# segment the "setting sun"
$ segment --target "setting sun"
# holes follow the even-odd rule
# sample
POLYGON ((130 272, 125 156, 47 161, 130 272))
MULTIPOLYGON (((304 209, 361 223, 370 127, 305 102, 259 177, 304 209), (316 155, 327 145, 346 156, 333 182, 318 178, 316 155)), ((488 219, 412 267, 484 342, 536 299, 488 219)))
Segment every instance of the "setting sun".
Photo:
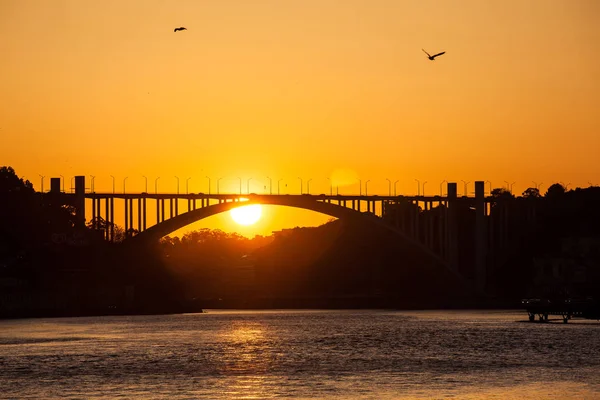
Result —
POLYGON ((237 223, 241 225, 251 225, 255 223, 260 219, 262 212, 262 208, 260 204, 256 204, 252 205, 244 206, 235 208, 230 211, 232 219, 237 223))

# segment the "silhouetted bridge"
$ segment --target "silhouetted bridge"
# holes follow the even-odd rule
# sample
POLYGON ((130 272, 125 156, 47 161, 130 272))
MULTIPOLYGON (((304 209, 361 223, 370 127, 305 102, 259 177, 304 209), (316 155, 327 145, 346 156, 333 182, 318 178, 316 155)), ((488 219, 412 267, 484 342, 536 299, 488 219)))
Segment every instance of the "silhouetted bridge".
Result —
POLYGON ((128 243, 149 243, 202 219, 245 205, 256 204, 285 206, 306 209, 343 219, 360 219, 390 230, 452 271, 457 272, 459 264, 464 262, 464 256, 459 261, 459 244, 458 219, 460 210, 467 210, 473 225, 468 239, 475 273, 475 285, 482 290, 485 286, 487 269, 486 260, 490 251, 502 246, 507 230, 504 216, 500 212, 495 219, 489 218, 492 206, 497 199, 485 196, 483 180, 475 182, 475 197, 457 197, 457 183, 447 183, 447 196, 324 195, 222 194, 210 194, 90 193, 85 191, 85 176, 76 176, 75 181, 75 193, 61 193, 60 188, 60 178, 52 178, 50 196, 60 196, 60 203, 75 206, 79 226, 84 226, 86 221, 86 208, 91 206, 91 228, 100 232, 107 241, 115 241, 115 206, 123 207, 125 236, 128 243), (155 223, 151 225, 147 221, 152 212, 156 215, 155 223))

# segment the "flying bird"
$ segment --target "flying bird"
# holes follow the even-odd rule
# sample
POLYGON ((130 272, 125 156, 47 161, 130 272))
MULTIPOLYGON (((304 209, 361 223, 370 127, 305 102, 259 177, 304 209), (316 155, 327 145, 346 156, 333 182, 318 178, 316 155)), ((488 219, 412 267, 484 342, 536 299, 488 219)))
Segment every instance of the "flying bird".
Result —
POLYGON ((424 51, 426 55, 427 54, 429 60, 435 60, 435 57, 445 54, 445 51, 434 55, 431 55, 423 49, 422 48, 423 53, 424 51))
POLYGON ((177 28, 176 29, 175 27, 174 32, 180 31, 187 30, 187 28, 183 27, 179 27, 177 28))

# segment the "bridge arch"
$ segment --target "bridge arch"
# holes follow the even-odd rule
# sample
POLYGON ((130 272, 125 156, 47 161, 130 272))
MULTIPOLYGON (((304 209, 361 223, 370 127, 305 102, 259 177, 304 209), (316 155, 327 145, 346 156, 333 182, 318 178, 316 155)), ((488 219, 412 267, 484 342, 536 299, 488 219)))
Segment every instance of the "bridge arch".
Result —
POLYGON ((331 216, 340 219, 358 219, 356 218, 368 219, 372 222, 387 229, 395 230, 393 227, 374 215, 362 212, 346 207, 335 204, 322 201, 309 197, 300 199, 293 197, 288 198, 282 197, 277 198, 262 196, 251 195, 244 197, 245 201, 230 201, 195 209, 178 215, 155 225, 141 232, 137 235, 127 240, 129 242, 145 242, 156 241, 165 236, 186 226, 206 218, 240 207, 254 204, 287 206, 309 210, 331 216))
POLYGON ((444 259, 423 244, 408 236, 400 230, 373 214, 359 211, 340 205, 323 201, 311 196, 304 198, 293 197, 287 198, 283 196, 279 197, 252 195, 244 197, 247 201, 232 201, 211 205, 186 212, 159 223, 143 231, 137 235, 125 241, 128 245, 141 245, 156 242, 161 238, 186 226, 206 218, 228 211, 235 208, 253 204, 288 206, 314 211, 340 219, 367 221, 379 227, 392 232, 409 245, 420 250, 430 261, 440 265, 449 272, 462 280, 459 274, 452 270, 444 259))

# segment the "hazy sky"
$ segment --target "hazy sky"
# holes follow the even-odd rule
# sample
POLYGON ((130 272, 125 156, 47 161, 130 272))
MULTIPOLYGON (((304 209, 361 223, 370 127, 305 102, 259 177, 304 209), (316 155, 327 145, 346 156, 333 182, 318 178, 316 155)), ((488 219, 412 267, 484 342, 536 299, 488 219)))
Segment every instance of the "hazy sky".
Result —
MULTIPOLYGON (((427 182, 426 193, 438 193, 441 180, 461 181, 490 180, 495 188, 512 181, 518 194, 534 182, 570 182, 570 187, 600 184, 600 164, 596 159, 600 146, 600 4, 597 0, 466 0, 462 1, 392 0, 187 0, 0 0, 0 164, 12 166, 39 187, 39 174, 49 176, 95 175, 95 191, 111 191, 113 174, 120 192, 126 175, 128 191, 144 191, 146 175, 151 193, 157 176, 159 191, 175 192, 177 175, 183 192, 189 176, 189 192, 208 192, 208 175, 213 193, 220 177, 220 191, 239 191, 239 176, 245 193, 250 177, 250 192, 263 193, 271 176, 274 193, 279 179, 281 192, 297 193, 309 178, 311 193, 329 193, 331 177, 341 193, 358 192, 358 183, 348 186, 338 175, 369 180, 369 193, 388 193, 387 179, 398 180, 398 193, 413 194, 418 190, 414 179, 427 182), (448 52, 432 63, 421 50, 448 52), (186 26, 188 31, 173 33, 177 26, 186 26)), ((296 213, 283 209, 252 229, 269 229, 327 219, 308 212, 296 213)))

